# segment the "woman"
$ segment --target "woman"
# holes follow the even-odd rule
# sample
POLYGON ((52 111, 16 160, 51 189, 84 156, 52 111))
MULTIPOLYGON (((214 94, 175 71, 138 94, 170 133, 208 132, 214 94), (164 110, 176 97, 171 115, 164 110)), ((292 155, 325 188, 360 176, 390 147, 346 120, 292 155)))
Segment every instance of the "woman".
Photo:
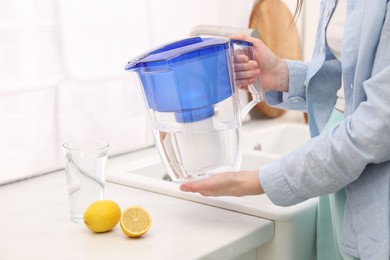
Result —
POLYGON ((388 0, 321 0, 320 15, 312 61, 308 63, 278 59, 260 40, 241 35, 232 38, 254 42, 256 61, 250 61, 244 56, 237 57, 235 67, 237 82, 243 86, 253 82, 255 75, 260 77, 268 104, 280 108, 307 111, 312 139, 291 153, 255 171, 230 172, 217 175, 203 181, 183 183, 180 187, 182 191, 197 192, 207 196, 222 196, 227 195, 240 196, 266 193, 269 198, 277 205, 284 206, 294 205, 310 198, 320 196, 317 223, 317 259, 389 259, 390 138, 390 4, 388 0))

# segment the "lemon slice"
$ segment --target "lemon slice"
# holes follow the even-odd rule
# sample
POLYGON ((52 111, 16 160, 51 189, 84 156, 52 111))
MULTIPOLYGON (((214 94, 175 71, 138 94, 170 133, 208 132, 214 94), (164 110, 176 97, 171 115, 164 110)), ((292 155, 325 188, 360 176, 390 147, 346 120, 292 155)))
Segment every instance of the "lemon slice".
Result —
POLYGON ((123 232, 129 237, 139 237, 146 233, 150 228, 152 224, 151 216, 143 207, 137 206, 132 206, 125 208, 122 212, 120 220, 120 226, 123 232))

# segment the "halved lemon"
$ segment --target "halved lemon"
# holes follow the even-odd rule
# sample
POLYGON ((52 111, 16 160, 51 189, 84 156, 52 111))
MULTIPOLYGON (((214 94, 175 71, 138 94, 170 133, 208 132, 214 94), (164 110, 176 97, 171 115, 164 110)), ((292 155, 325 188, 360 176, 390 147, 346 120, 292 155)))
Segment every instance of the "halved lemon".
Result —
POLYGON ((146 233, 150 228, 152 224, 152 220, 150 215, 148 211, 146 211, 143 207, 139 206, 132 206, 125 208, 122 212, 120 220, 120 226, 123 232, 129 237, 139 237, 146 233))

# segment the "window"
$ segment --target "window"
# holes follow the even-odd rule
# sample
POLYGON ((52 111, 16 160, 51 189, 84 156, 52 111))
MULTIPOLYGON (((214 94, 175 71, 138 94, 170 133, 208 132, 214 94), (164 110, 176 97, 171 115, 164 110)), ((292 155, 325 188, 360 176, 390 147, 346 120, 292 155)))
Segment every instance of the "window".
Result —
POLYGON ((61 143, 68 139, 92 137, 104 139, 110 143, 110 156, 154 145, 148 119, 141 99, 127 72, 122 70, 129 59, 157 45, 188 36, 190 29, 200 24, 221 25, 239 27, 246 27, 254 0, 145 0, 141 1, 129 0, 43 0, 35 1, 13 0, 0 0, 0 164, 2 168, 0 172, 0 184, 15 180, 52 171, 63 167, 61 143))

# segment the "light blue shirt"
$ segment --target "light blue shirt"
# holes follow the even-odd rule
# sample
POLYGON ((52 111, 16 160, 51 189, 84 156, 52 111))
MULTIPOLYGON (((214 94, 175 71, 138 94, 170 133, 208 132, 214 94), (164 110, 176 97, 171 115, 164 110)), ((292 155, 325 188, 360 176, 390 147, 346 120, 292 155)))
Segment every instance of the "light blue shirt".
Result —
POLYGON ((349 254, 362 259, 389 259, 390 163, 390 4, 388 0, 348 0, 344 35, 342 49, 342 65, 332 54, 325 42, 325 29, 335 5, 335 0, 321 0, 320 15, 312 61, 308 63, 297 61, 287 61, 289 72, 289 93, 271 92, 266 93, 266 99, 269 104, 281 108, 308 111, 310 132, 313 138, 302 146, 289 154, 261 168, 259 172, 259 178, 263 188, 270 199, 277 205, 286 206, 296 204, 313 197, 333 193, 345 187, 346 199, 342 241, 341 248, 349 254), (319 134, 328 120, 337 99, 336 93, 340 85, 342 72, 345 96, 345 119, 328 131, 319 134))

